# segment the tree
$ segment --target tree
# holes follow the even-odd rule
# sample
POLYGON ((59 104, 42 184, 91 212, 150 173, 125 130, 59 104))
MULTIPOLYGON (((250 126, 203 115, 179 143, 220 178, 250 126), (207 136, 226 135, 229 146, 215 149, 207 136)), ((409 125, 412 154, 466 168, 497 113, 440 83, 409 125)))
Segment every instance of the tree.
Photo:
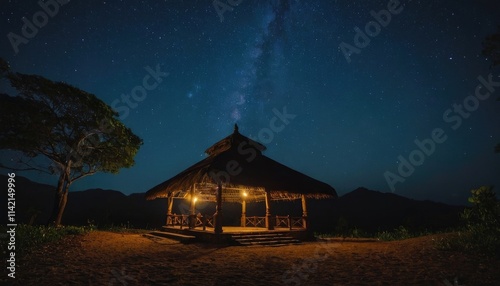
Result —
POLYGON ((479 225, 488 229, 500 229, 500 204, 496 197, 495 193, 492 186, 482 186, 477 189, 471 190, 472 196, 467 199, 472 205, 472 209, 465 209, 463 216, 469 226, 475 226, 479 225))
POLYGON ((472 208, 465 208, 461 216, 465 223, 464 227, 454 234, 443 239, 439 243, 439 248, 450 250, 464 251, 477 254, 500 257, 500 203, 496 197, 495 193, 492 186, 482 186, 477 189, 471 190, 472 196, 467 200, 472 204, 472 208))
POLYGON ((99 172, 118 173, 121 168, 128 168, 134 165, 134 158, 143 141, 117 119, 118 113, 94 95, 62 82, 55 82, 37 75, 30 75, 11 72, 6 62, 0 59, 0 70, 2 77, 7 79, 18 93, 15 97, 0 93, 0 149, 7 149, 21 152, 22 156, 15 166, 7 166, 2 161, 2 167, 17 170, 36 170, 58 176, 54 207, 49 223, 60 225, 66 204, 69 188, 74 181, 99 172))
POLYGON ((500 65, 500 27, 499 25, 497 33, 494 34, 486 37, 482 44, 483 46, 482 55, 486 57, 492 61, 491 67, 494 67, 500 65))
MULTIPOLYGON (((492 61, 491 68, 495 67, 499 65, 500 65, 500 27, 499 25, 497 33, 494 34, 486 37, 484 41, 482 43, 483 47, 482 54, 484 56, 492 61)), ((496 153, 500 153, 500 143, 496 145, 495 150, 496 153)), ((500 98, 498 98, 497 101, 500 101, 500 98)))
POLYGON ((492 186, 483 186, 471 191, 472 195, 468 200, 472 204, 472 208, 468 208, 464 210, 462 217, 465 221, 466 225, 464 231, 459 234, 457 249, 461 249, 470 251, 483 253, 489 255, 500 256, 500 203, 497 198, 492 186))

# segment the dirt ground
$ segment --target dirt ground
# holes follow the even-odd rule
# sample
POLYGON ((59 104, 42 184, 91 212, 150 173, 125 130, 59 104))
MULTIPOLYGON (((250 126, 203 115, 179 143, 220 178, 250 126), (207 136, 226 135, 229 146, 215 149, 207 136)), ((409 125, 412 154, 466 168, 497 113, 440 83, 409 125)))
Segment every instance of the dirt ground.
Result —
POLYGON ((434 245, 435 235, 393 242, 336 240, 312 242, 280 247, 260 246, 245 247, 239 246, 218 246, 202 244, 182 244, 172 240, 147 238, 141 234, 94 231, 84 235, 70 236, 58 243, 46 245, 18 261, 15 279, 2 277, 1 285, 448 285, 500 285, 500 261, 454 252, 436 250, 434 245))

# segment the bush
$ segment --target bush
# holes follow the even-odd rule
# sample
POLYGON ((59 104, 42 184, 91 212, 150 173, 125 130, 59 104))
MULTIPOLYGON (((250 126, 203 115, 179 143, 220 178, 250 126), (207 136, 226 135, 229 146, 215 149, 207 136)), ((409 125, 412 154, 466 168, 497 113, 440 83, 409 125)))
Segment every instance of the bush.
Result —
POLYGON ((437 245, 438 249, 447 250, 462 251, 477 254, 475 253, 491 256, 500 256, 500 232, 492 233, 479 229, 469 230, 464 231, 460 231, 452 234, 450 236, 437 241, 437 245))
POLYGON ((401 240, 406 239, 422 235, 424 234, 417 234, 411 233, 408 229, 403 226, 399 226, 398 228, 390 232, 388 231, 383 231, 376 234, 376 238, 377 238, 384 241, 401 240))
POLYGON ((155 228, 148 227, 142 228, 137 228, 132 225, 128 222, 124 225, 123 223, 115 225, 114 223, 106 225, 94 225, 94 221, 88 221, 88 222, 92 229, 96 229, 106 231, 121 233, 145 233, 151 230, 154 230, 155 228))
POLYGON ((461 217, 465 225, 459 232, 453 234, 448 237, 438 241, 438 248, 445 250, 454 250, 485 254, 491 256, 500 256, 500 204, 497 199, 492 187, 488 186, 484 186, 471 191, 472 195, 468 200, 473 204, 472 208, 467 209, 462 213, 461 217))
MULTIPOLYGON (((35 226, 20 224, 16 227, 15 244, 16 250, 16 254, 22 254, 26 253, 35 248, 46 243, 56 241, 61 239, 67 235, 76 235, 83 234, 89 231, 89 229, 84 227, 67 226, 57 227, 35 226)), ((6 253, 8 249, 3 249, 3 252, 6 253)), ((7 245, 7 243, 2 243, 3 247, 7 245)))
POLYGON ((337 231, 337 230, 331 233, 315 233, 315 236, 323 238, 328 237, 358 238, 375 238, 379 240, 385 241, 402 240, 420 236, 428 235, 432 233, 426 230, 424 231, 411 231, 407 228, 403 226, 399 226, 399 227, 391 231, 380 231, 376 233, 372 233, 366 232, 356 227, 352 228, 343 228, 341 232, 337 231))

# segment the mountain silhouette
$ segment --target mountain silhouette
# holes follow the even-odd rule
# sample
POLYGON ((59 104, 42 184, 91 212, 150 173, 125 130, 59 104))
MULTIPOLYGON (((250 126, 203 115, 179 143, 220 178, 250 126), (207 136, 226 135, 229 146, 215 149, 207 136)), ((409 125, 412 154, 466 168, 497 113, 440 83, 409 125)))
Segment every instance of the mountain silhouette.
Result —
MULTIPOLYGON (((461 206, 453 206, 438 202, 414 200, 391 193, 384 193, 363 188, 359 188, 336 199, 320 200, 308 200, 308 210, 309 226, 313 231, 322 232, 331 232, 340 224, 351 229, 355 227, 368 232, 374 232, 394 229, 401 225, 413 230, 441 230, 456 226, 460 223, 458 214, 465 208, 461 206)), ((127 195, 115 190, 90 189, 83 191, 70 191, 67 204, 62 223, 68 225, 85 225, 92 224, 100 226, 120 226, 150 228, 160 227, 164 224, 167 207, 167 199, 146 200, 143 193, 136 193, 127 195)), ((16 181, 16 223, 46 224, 52 209, 55 190, 55 186, 34 182, 26 178, 17 176, 16 181)), ((281 215, 302 216, 300 201, 289 202, 283 201, 272 202, 272 214, 281 215)), ((224 203, 224 225, 237 225, 239 221, 241 206, 236 203, 224 203)), ((264 216, 265 212, 264 202, 247 204, 247 216, 264 216)), ((215 203, 197 203, 197 213, 208 214, 213 214, 215 210, 215 203)), ((189 204, 181 200, 175 200, 173 211, 178 214, 189 212, 189 204)), ((2 181, 7 182, 7 176, 0 175, 2 181)), ((6 195, 4 199, 6 205, 6 195)))
MULTIPOLYGON (((411 199, 391 193, 384 193, 360 187, 353 191, 342 196, 333 202, 331 208, 331 220, 338 223, 339 219, 347 221, 349 229, 355 227, 368 232, 374 232, 386 230, 391 230, 400 226, 404 226, 414 230, 440 230, 456 226, 460 224, 459 214, 465 208, 462 206, 454 206, 427 200, 423 201, 411 199)), ((320 218, 317 222, 322 222, 320 218)))

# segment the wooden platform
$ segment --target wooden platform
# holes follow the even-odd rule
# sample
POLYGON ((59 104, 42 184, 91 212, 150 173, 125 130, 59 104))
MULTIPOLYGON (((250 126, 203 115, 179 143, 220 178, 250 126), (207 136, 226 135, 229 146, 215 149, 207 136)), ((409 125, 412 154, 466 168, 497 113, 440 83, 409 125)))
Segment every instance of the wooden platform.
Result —
MULTIPOLYGON (((230 234, 249 233, 274 232, 286 232, 290 231, 288 228, 276 228, 273 230, 267 230, 266 228, 258 227, 248 227, 228 226, 224 226, 223 229, 223 233, 230 234)), ((196 227, 198 228, 189 229, 189 231, 200 232, 210 232, 214 233, 214 228, 210 227, 206 227, 206 230, 196 227)), ((164 226, 163 228, 166 229, 179 229, 179 227, 164 226)), ((294 229, 293 231, 299 231, 294 229)))
MULTIPOLYGON (((313 237, 311 233, 304 229, 295 229, 291 230, 287 228, 277 228, 273 230, 269 230, 265 228, 253 227, 224 226, 222 234, 216 234, 213 228, 207 226, 206 230, 199 228, 190 229, 186 228, 180 229, 180 226, 163 226, 161 232, 180 235, 179 237, 195 237, 196 242, 218 243, 238 245, 250 245, 261 244, 253 242, 261 240, 263 245, 268 241, 282 240, 279 246, 287 242, 294 243, 300 243, 300 241, 309 240, 313 237), (264 237, 269 237, 269 239, 261 239, 264 237), (250 240, 255 237, 255 241, 250 240), (250 242, 248 243, 240 243, 242 242, 250 242)), ((165 235, 165 237, 175 238, 175 235, 165 235)))

